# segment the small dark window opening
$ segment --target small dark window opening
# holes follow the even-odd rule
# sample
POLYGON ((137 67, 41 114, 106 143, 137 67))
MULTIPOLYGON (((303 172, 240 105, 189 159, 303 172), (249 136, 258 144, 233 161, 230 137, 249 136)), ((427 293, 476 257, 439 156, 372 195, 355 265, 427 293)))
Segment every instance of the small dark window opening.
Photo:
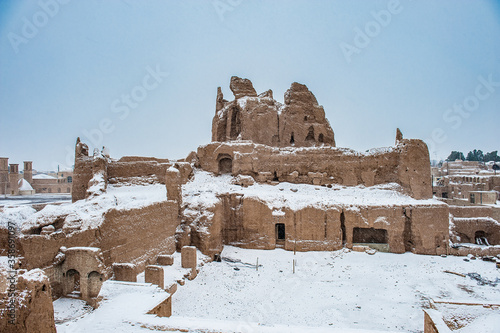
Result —
POLYGON ((342 239, 342 245, 345 246, 346 244, 346 236, 345 219, 345 215, 343 211, 340 216, 341 227, 342 239))
POLYGON ((383 244, 387 244, 387 230, 383 229, 365 228, 357 228, 357 227, 353 229, 353 243, 362 243, 383 244))
POLYGON ((238 137, 241 132, 241 113, 238 107, 234 107, 232 111, 231 119, 230 138, 234 140, 238 138, 238 137))
POLYGON ((448 198, 448 193, 446 192, 442 192, 442 198, 448 198))
POLYGON ((226 154, 222 154, 218 157, 219 161, 219 174, 231 174, 232 172, 232 160, 230 156, 226 154))
POLYGON ((293 145, 295 144, 294 133, 293 131, 291 134, 290 144, 293 145))
POLYGON ((285 240, 285 224, 281 223, 277 223, 276 226, 276 240, 285 240))
POLYGON ((321 134, 319 134, 318 138, 318 142, 323 143, 324 143, 324 136, 321 132, 321 134))
POLYGON ((277 173, 275 170, 274 174, 273 181, 279 181, 279 179, 277 175, 277 173))
POLYGON ((306 135, 305 141, 315 141, 315 137, 314 130, 313 126, 310 126, 308 132, 307 137, 306 135))

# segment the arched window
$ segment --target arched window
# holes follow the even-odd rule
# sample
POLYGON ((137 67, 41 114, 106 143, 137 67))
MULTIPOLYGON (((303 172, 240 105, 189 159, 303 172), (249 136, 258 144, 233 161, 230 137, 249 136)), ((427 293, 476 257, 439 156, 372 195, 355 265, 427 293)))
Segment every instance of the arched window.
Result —
POLYGON ((226 154, 220 154, 218 157, 218 173, 221 174, 231 174, 232 172, 232 159, 230 155, 226 154))
POLYGON ((314 130, 313 126, 310 126, 308 130, 308 133, 305 139, 306 142, 313 142, 315 141, 315 137, 314 130))

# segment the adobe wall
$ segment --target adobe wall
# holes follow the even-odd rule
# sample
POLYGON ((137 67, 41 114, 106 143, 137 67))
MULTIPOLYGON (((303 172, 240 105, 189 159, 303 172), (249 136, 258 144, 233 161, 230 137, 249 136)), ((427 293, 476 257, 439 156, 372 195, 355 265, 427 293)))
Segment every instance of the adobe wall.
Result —
MULTIPOLYGON (((47 276, 41 270, 37 269, 18 275, 16 290, 15 318, 9 317, 8 306, 9 299, 7 294, 8 284, 0 283, 1 290, 0 291, 0 332, 19 333, 35 332, 46 333, 56 333, 56 329, 54 319, 54 312, 52 300, 51 290, 47 276), (14 324, 9 323, 9 319, 16 319, 14 324)), ((4 282, 4 273, 3 269, 0 273, 0 282, 4 282)))
POLYGON ((445 205, 434 206, 411 206, 406 208, 407 214, 408 216, 408 209, 411 209, 411 224, 414 253, 421 254, 435 255, 446 254, 447 249, 449 242, 449 208, 445 205))
POLYGON ((489 206, 459 206, 449 205, 450 212, 454 217, 463 218, 486 217, 493 217, 493 208, 489 206))
POLYGON ((489 218, 474 217, 472 218, 454 218, 453 222, 454 224, 452 231, 461 238, 459 239, 454 239, 455 242, 460 243, 476 243, 475 236, 477 231, 481 231, 485 233, 488 241, 491 245, 500 245, 500 223, 497 222, 489 218))
POLYGON ((175 231, 178 224, 178 208, 176 202, 166 201, 141 208, 126 210, 111 210, 106 213, 102 224, 99 228, 74 232, 67 235, 63 232, 56 232, 49 235, 25 235, 19 238, 19 250, 24 259, 25 268, 46 267, 51 266, 55 257, 62 246, 68 247, 96 247, 102 250, 105 264, 110 274, 112 264, 116 262, 135 263, 139 269, 143 269, 146 263, 154 261, 158 254, 172 254, 175 250, 175 231))
POLYGON ((119 161, 109 163, 108 168, 108 179, 115 178, 119 179, 121 181, 127 181, 127 178, 136 177, 152 177, 157 182, 163 184, 166 182, 164 181, 166 170, 173 164, 160 163, 153 161, 145 161, 123 162, 119 161))
POLYGON ((238 194, 220 195, 220 201, 211 209, 211 213, 196 221, 188 219, 183 223, 196 225, 190 231, 190 239, 186 242, 197 247, 205 254, 210 256, 221 251, 223 245, 231 245, 255 249, 273 249, 280 246, 287 250, 308 251, 331 251, 340 249, 344 246, 352 247, 354 239, 353 228, 374 229, 384 229, 387 233, 387 242, 391 253, 402 253, 409 251, 420 254, 445 254, 449 237, 448 218, 448 209, 447 205, 423 206, 364 207, 366 208, 333 206, 320 208, 308 207, 296 211, 286 208, 272 210, 267 204, 255 198, 245 197, 238 194), (281 244, 277 242, 276 231, 277 222, 285 225, 285 238, 281 244))
POLYGON ((270 89, 258 96, 250 80, 232 76, 230 84, 230 88, 234 95, 235 99, 229 102, 224 99, 220 86, 218 89, 216 103, 216 113, 212 122, 212 141, 224 142, 238 140, 250 140, 256 143, 270 146, 281 147, 291 146, 300 147, 318 146, 322 145, 335 146, 334 133, 325 115, 323 107, 319 105, 314 95, 305 85, 294 82, 284 95, 284 105, 273 99, 273 94, 270 89))
POLYGON ((72 198, 73 202, 87 198, 88 194, 89 182, 97 172, 102 172, 105 176, 106 185, 109 183, 113 184, 126 182, 133 183, 137 182, 137 178, 141 178, 148 183, 156 183, 165 184, 165 178, 166 172, 171 166, 175 166, 180 172, 180 179, 182 184, 186 183, 192 175, 192 167, 190 163, 184 162, 170 162, 169 160, 134 156, 123 157, 117 161, 111 159, 107 156, 100 155, 95 157, 89 155, 87 145, 81 142, 78 137, 75 149, 75 163, 73 175, 72 198))
POLYGON ((154 263, 158 254, 172 254, 175 250, 175 235, 176 229, 179 224, 178 209, 177 203, 170 201, 166 201, 148 206, 140 209, 124 210, 112 210, 107 213, 105 217, 105 222, 101 228, 98 237, 99 243, 94 246, 101 248, 103 252, 106 266, 110 267, 112 263, 117 262, 135 263, 140 271, 144 269, 146 263, 154 263))
POLYGON ((413 197, 417 199, 432 198, 430 170, 427 146, 421 140, 402 140, 396 147, 377 153, 362 155, 351 150, 329 147, 303 148, 278 148, 254 144, 250 142, 234 143, 212 143, 198 148, 198 155, 200 166, 203 170, 219 174, 219 161, 223 158, 230 158, 232 162, 232 175, 240 174, 253 176, 257 181, 263 182, 275 180, 297 183, 301 183, 321 185, 332 184, 340 184, 348 186, 362 185, 369 186, 394 182, 399 183, 413 197))
POLYGON ((473 205, 467 206, 458 206, 450 205, 450 212, 454 217, 461 218, 469 218, 486 217, 490 217, 495 220, 500 222, 500 207, 486 206, 485 205, 481 206, 476 205, 472 206, 473 205))

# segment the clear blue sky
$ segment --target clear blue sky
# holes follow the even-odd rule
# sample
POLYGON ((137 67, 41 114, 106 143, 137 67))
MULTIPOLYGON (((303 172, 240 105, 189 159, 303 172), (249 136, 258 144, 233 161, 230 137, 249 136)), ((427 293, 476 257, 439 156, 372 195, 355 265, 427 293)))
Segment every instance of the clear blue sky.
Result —
POLYGON ((106 0, 40 1, 0 0, 0 156, 9 157, 11 164, 33 159, 35 169, 48 170, 71 165, 75 140, 79 136, 90 145, 108 146, 113 157, 132 155, 180 158, 211 140, 211 123, 215 110, 216 88, 221 85, 226 99, 233 98, 228 86, 232 75, 250 78, 258 92, 273 89, 275 98, 283 102, 283 94, 293 81, 306 84, 324 107, 336 136, 337 145, 358 150, 389 146, 394 143, 396 128, 400 127, 405 137, 425 139, 431 149, 431 157, 445 158, 451 150, 467 151, 477 148, 485 151, 500 150, 500 2, 475 0, 395 1, 336 1, 222 0, 172 1, 106 0), (155 79, 149 72, 162 72, 155 79), (136 96, 127 102, 126 94, 136 96))

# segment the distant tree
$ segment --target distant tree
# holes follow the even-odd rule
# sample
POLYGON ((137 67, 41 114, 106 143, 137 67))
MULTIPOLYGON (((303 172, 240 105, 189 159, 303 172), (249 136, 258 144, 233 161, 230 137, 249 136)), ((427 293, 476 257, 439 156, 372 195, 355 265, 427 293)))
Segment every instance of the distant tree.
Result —
POLYGON ((462 152, 456 151, 452 151, 451 153, 446 160, 446 161, 465 160, 464 154, 462 152))
POLYGON ((469 161, 478 161, 483 162, 484 160, 484 156, 482 151, 474 149, 475 150, 468 152, 466 160, 469 161))
POLYGON ((500 156, 498 156, 498 151, 491 151, 493 152, 486 153, 484 156, 484 161, 487 162, 491 161, 496 162, 500 162, 500 156))

